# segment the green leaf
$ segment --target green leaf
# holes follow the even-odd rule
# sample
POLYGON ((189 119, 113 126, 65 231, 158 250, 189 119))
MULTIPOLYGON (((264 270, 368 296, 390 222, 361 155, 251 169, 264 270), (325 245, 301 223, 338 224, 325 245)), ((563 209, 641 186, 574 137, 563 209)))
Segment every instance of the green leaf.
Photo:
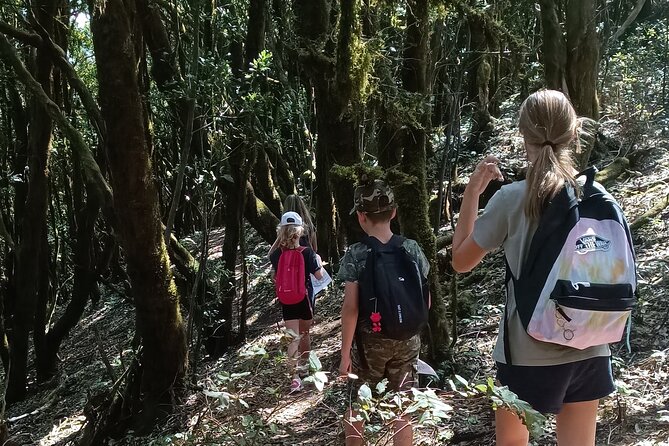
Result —
POLYGON ((372 392, 370 388, 367 384, 364 384, 359 388, 358 393, 358 398, 363 401, 367 401, 371 400, 372 396, 372 392))
POLYGON ((220 408, 225 409, 229 408, 231 395, 227 392, 223 392, 204 390, 203 394, 208 397, 218 399, 219 405, 220 408))
POLYGON ((459 375, 456 374, 455 377, 455 379, 466 387, 469 387, 469 385, 468 381, 459 375))
POLYGON ((309 354, 309 367, 310 371, 314 372, 319 371, 323 368, 321 362, 315 352, 312 349, 309 354))
POLYGON ((477 384, 475 387, 475 389, 481 393, 486 393, 488 389, 488 386, 485 384, 477 384))

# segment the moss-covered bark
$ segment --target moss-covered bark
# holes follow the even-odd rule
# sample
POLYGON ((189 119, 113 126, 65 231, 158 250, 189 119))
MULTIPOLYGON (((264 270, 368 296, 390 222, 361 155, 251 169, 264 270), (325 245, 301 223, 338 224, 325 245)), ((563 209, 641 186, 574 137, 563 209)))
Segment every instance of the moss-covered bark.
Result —
POLYGON ((119 224, 119 230, 136 308, 137 328, 141 341, 139 401, 127 401, 124 407, 134 413, 134 422, 142 429, 148 429, 164 414, 170 412, 181 393, 187 361, 184 325, 179 306, 179 298, 172 276, 163 236, 156 186, 154 182, 144 119, 143 101, 140 93, 137 70, 138 64, 135 42, 142 35, 138 27, 134 1, 109 0, 93 7, 91 27, 96 58, 100 101, 109 136, 107 146, 114 192, 114 206, 119 224))
MULTIPOLYGON (((41 266, 46 255, 44 241, 47 229, 48 189, 48 160, 51 144, 53 123, 44 105, 37 96, 31 102, 28 145, 29 161, 29 182, 19 244, 17 250, 16 279, 16 304, 12 322, 10 344, 10 367, 5 398, 9 404, 23 399, 26 394, 29 333, 32 329, 38 302, 40 290, 39 281, 41 266)), ((51 79, 53 67, 50 55, 43 49, 38 49, 35 62, 35 78, 47 96, 51 96, 51 79)), ((33 12, 40 25, 49 32, 53 30, 54 15, 56 8, 56 2, 52 0, 40 0, 33 5, 33 12)), ((3 56, 7 57, 9 44, 3 36, 3 56)))
MULTIPOLYGON (((357 126, 349 104, 353 89, 351 74, 353 36, 358 32, 356 17, 356 2, 352 0, 342 0, 339 10, 337 38, 328 40, 332 33, 333 23, 337 23, 335 15, 331 17, 329 13, 335 13, 329 0, 295 1, 294 10, 297 17, 297 28, 302 47, 299 51, 302 67, 309 77, 309 87, 314 89, 318 135, 316 147, 316 186, 315 190, 316 220, 319 254, 336 265, 339 254, 335 211, 341 219, 346 219, 347 209, 338 209, 334 206, 332 185, 330 179, 330 169, 336 163, 343 165, 352 165, 362 160, 356 142, 357 126), (325 25, 321 28, 315 26, 316 22, 325 25)), ((353 184, 344 185, 345 191, 337 191, 343 196, 347 193, 352 196, 353 184)))
POLYGON ((266 243, 272 245, 276 238, 276 229, 279 223, 279 215, 273 213, 271 209, 259 198, 254 194, 254 190, 250 183, 248 183, 246 192, 247 196, 245 208, 245 217, 251 226, 256 230, 266 243))
MULTIPOLYGON (((427 105, 419 113, 418 123, 409 123, 403 154, 401 168, 408 179, 394 188, 398 203, 400 224, 405 235, 418 241, 431 265, 431 272, 429 277, 432 300, 432 307, 430 313, 430 352, 435 360, 445 360, 449 345, 449 335, 446 308, 439 282, 436 258, 436 240, 428 219, 428 205, 429 199, 426 181, 426 134, 425 129, 428 124, 429 114, 427 105)), ((408 92, 419 95, 426 95, 428 91, 426 75, 426 67, 428 60, 429 0, 409 0, 407 6, 406 44, 404 53, 403 86, 408 92)), ((424 104, 429 104, 429 99, 425 97, 424 104)))
POLYGON ((252 182, 254 190, 258 198, 264 202, 274 215, 281 215, 282 209, 282 200, 275 186, 267 155, 265 151, 260 151, 257 155, 256 163, 253 174, 252 182))
POLYGON ((542 55, 544 66, 544 74, 546 85, 549 89, 562 90, 566 89, 566 53, 565 44, 556 8, 555 0, 540 0, 540 12, 543 35, 542 44, 542 55))
POLYGON ((597 30, 597 0, 568 0, 566 6, 567 85, 569 89, 570 98, 578 114, 595 120, 599 120, 599 105, 597 91, 597 83, 599 63, 599 38, 597 30))

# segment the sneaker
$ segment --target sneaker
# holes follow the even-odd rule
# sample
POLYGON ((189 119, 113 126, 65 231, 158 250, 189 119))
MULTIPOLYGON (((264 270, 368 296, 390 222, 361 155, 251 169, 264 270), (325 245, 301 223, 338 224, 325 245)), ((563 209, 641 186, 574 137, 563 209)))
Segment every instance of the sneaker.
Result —
POLYGON ((298 377, 296 377, 292 379, 290 387, 290 392, 296 392, 302 390, 303 387, 301 379, 298 377))

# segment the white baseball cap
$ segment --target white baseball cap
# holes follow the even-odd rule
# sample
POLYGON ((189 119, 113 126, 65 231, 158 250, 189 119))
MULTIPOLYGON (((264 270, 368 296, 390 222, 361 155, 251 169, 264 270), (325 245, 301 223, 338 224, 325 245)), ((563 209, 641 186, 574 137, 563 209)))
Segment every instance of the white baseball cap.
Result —
POLYGON ((291 211, 284 213, 281 218, 280 225, 278 226, 295 225, 301 226, 303 223, 302 219, 298 213, 291 211))

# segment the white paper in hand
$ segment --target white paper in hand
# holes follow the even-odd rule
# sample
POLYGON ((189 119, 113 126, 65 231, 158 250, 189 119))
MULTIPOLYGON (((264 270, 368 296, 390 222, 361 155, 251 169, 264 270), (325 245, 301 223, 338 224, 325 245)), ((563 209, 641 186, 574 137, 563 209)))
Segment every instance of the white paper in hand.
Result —
POLYGON ((320 280, 316 278, 312 273, 310 276, 311 281, 313 288, 314 296, 325 289, 332 281, 332 278, 324 268, 321 269, 323 275, 320 280))
POLYGON ((418 374, 432 376, 438 377, 437 373, 436 372, 430 365, 419 359, 418 358, 417 366, 417 370, 418 374))

